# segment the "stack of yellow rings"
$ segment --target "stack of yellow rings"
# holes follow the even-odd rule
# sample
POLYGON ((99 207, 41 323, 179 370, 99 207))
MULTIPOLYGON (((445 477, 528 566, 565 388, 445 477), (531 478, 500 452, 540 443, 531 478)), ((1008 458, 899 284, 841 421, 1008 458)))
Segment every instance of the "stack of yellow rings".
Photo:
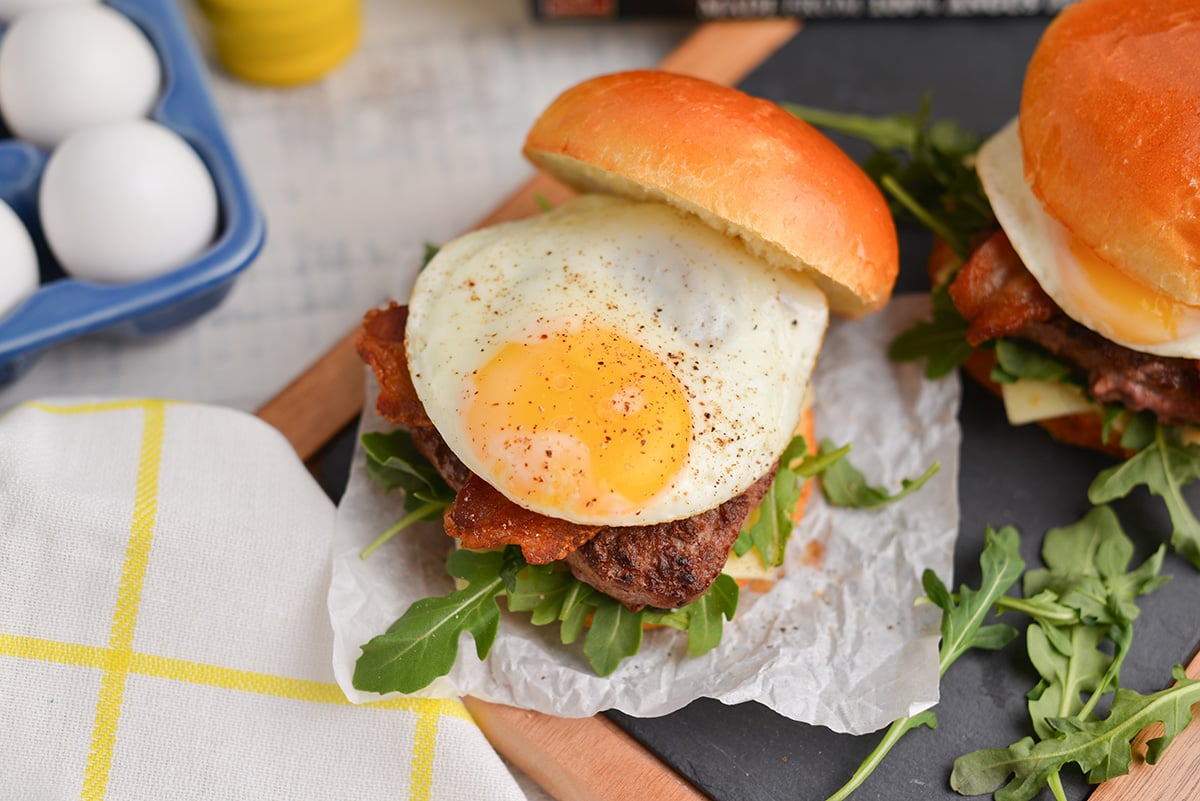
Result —
POLYGON ((357 46, 361 29, 361 0, 197 0, 197 4, 209 22, 215 53, 222 66, 232 74, 247 81, 274 86, 296 85, 318 79, 343 62, 357 46))

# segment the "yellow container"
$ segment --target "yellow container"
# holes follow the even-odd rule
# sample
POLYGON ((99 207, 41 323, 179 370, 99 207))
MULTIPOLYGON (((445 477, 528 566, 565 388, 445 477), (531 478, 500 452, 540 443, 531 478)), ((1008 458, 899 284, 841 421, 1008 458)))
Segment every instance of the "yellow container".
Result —
POLYGON ((228 73, 245 80, 272 86, 290 86, 317 80, 347 59, 360 41, 362 23, 361 0, 196 0, 209 22, 217 59, 228 73))

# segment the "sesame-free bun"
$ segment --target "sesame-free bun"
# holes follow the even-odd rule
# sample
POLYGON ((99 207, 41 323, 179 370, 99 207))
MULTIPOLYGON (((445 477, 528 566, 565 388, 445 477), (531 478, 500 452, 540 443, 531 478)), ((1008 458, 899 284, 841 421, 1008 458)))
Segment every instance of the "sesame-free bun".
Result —
POLYGON ((638 70, 594 78, 565 91, 542 113, 528 134, 523 152, 532 162, 574 188, 662 201, 697 215, 712 227, 743 240, 749 249, 772 265, 805 270, 825 291, 833 311, 853 318, 880 309, 889 299, 899 269, 895 227, 882 194, 854 162, 822 134, 773 103, 703 80, 660 71, 638 70))
POLYGON ((1020 128, 1026 178, 1047 211, 1099 256, 1128 275, 1187 304, 1200 305, 1200 3, 1194 0, 1086 0, 1063 10, 1047 28, 1027 68, 1020 107, 1020 128))

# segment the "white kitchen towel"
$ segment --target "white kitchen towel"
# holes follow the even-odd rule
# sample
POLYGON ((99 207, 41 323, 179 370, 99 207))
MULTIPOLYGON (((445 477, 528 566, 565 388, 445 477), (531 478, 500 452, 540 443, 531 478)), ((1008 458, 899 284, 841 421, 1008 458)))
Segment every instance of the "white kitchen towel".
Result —
POLYGON ((277 431, 245 413, 215 407, 148 400, 54 401, 25 404, 0 417, 0 799, 7 801, 210 799, 314 799, 524 799, 522 791, 461 704, 452 700, 399 699, 363 706, 350 705, 332 678, 332 638, 326 605, 334 508, 277 431))

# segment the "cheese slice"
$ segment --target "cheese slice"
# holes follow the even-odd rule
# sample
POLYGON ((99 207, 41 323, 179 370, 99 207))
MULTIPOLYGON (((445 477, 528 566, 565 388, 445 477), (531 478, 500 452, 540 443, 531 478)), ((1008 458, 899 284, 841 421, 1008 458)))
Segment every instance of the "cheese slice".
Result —
POLYGON ((1081 389, 1075 385, 1058 382, 1040 381, 1023 379, 1013 383, 1001 384, 1001 391, 1009 422, 1013 425, 1021 425, 1046 419, 1095 410, 1099 407, 1086 397, 1081 389))

